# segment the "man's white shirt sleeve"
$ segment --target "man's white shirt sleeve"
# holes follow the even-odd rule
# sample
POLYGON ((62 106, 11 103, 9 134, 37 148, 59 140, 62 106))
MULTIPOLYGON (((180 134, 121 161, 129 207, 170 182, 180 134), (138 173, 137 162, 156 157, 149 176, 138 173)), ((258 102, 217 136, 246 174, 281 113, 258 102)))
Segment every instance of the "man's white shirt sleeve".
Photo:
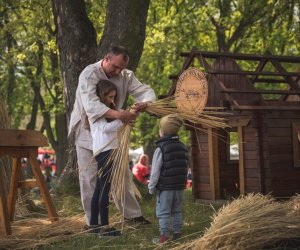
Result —
POLYGON ((142 83, 137 79, 132 71, 128 71, 129 83, 129 88, 128 90, 129 94, 133 96, 136 102, 153 102, 156 100, 156 96, 154 90, 147 85, 142 83))

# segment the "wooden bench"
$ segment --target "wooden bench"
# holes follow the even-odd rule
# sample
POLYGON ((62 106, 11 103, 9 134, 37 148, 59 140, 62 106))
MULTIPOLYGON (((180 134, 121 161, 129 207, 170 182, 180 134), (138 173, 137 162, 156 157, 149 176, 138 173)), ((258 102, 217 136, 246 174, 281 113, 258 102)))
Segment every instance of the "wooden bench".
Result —
POLYGON ((16 198, 17 198, 17 188, 26 188, 39 187, 43 199, 47 210, 49 219, 53 222, 59 219, 47 187, 39 165, 37 160, 38 152, 38 147, 48 145, 46 137, 41 133, 37 131, 29 130, 0 129, 0 157, 8 155, 12 157, 12 168, 8 198, 6 196, 4 186, 5 185, 3 176, 0 176, 0 220, 3 230, 6 235, 10 235, 12 232, 10 223, 14 218, 16 198), (20 181, 21 167, 21 159, 26 157, 30 164, 35 180, 25 181, 20 181))

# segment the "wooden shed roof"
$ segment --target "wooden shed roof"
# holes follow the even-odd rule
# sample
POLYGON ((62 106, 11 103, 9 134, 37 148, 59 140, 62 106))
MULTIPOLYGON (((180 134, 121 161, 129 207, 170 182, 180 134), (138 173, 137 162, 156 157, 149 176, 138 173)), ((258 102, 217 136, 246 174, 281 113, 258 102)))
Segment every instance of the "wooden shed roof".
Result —
MULTIPOLYGON (((265 55, 244 54, 217 52, 202 52, 195 47, 189 52, 184 52, 180 55, 185 58, 181 73, 186 69, 198 63, 205 73, 209 83, 218 93, 213 98, 223 99, 229 109, 246 110, 300 110, 300 57, 292 56, 277 56, 269 54, 265 55)), ((168 95, 174 94, 178 77, 180 74, 169 77, 173 80, 173 84, 168 95)))

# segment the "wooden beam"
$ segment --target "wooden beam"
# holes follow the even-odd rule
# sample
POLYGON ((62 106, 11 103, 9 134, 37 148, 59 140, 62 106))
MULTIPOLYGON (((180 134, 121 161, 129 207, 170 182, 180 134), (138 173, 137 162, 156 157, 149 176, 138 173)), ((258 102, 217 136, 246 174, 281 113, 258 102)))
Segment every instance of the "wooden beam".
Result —
POLYGON ((210 70, 205 72, 208 74, 211 74, 216 75, 214 74, 229 75, 245 75, 264 76, 276 76, 281 77, 288 76, 292 77, 293 76, 300 76, 300 72, 275 72, 263 71, 259 72, 253 71, 243 71, 225 70, 210 70))
MULTIPOLYGON (((300 57, 294 56, 287 56, 267 55, 247 54, 230 53, 222 52, 207 52, 199 51, 194 53, 196 54, 194 55, 200 55, 206 58, 210 58, 227 57, 236 59, 241 60, 248 60, 259 61, 265 59, 269 59, 267 60, 273 59, 277 60, 281 62, 300 63, 300 57)), ((189 54, 189 52, 183 52, 179 55, 186 58, 189 54)))
MULTIPOLYGON (((249 81, 253 82, 253 84, 258 83, 289 83, 285 80, 287 79, 283 79, 267 78, 255 78, 255 80, 249 78, 248 77, 249 81)), ((169 78, 171 80, 175 80, 173 79, 177 80, 179 77, 179 75, 170 75, 169 78)))
POLYGON ((36 180, 26 180, 24 181, 19 181, 18 184, 18 188, 29 188, 38 187, 36 180))
POLYGON ((26 130, 6 129, 0 129, 0 146, 6 146, 4 147, 11 146, 48 146, 47 138, 40 132, 38 131, 30 130, 26 130))
POLYGON ((284 67, 276 60, 271 60, 271 62, 275 68, 279 71, 279 73, 283 75, 284 74, 285 74, 285 78, 286 80, 289 84, 293 90, 298 90, 300 89, 296 82, 292 77, 289 76, 296 76, 296 74, 294 75, 290 75, 290 73, 288 74, 288 73, 284 67), (286 75, 287 73, 288 75, 286 75))
POLYGON ((215 200, 220 198, 220 190, 219 175, 219 171, 218 150, 218 143, 217 138, 212 129, 213 128, 208 128, 208 141, 209 161, 209 166, 210 184, 211 200, 215 200))
POLYGON ((289 83, 285 80, 287 79, 269 78, 257 78, 253 83, 253 84, 258 83, 289 83))
POLYGON ((222 93, 237 93, 254 94, 276 94, 293 95, 299 95, 300 93, 300 91, 288 90, 258 90, 260 89, 252 90, 243 90, 231 89, 227 88, 226 90, 221 90, 222 93))
MULTIPOLYGON (((255 68, 255 72, 261 72, 266 64, 267 62, 267 60, 266 59, 262 59, 259 63, 256 69, 255 68)), ((254 76, 250 79, 249 79, 252 84, 258 79, 259 75, 256 75, 254 76)))
POLYGON ((233 116, 235 117, 230 117, 226 120, 228 120, 227 123, 230 127, 247 126, 251 118, 250 116, 233 116))
POLYGON ((214 129, 215 133, 213 133, 213 146, 214 164, 214 172, 215 190, 215 195, 216 199, 220 199, 220 174, 219 163, 219 159, 218 152, 219 154, 218 144, 218 140, 217 133, 214 129))
MULTIPOLYGON (((231 106, 231 109, 234 110, 300 110, 300 106, 271 106, 273 105, 267 106, 266 105, 260 106, 255 106, 241 105, 237 105, 235 106, 231 106)), ((296 102, 295 105, 299 104, 300 103, 296 102)))
POLYGON ((3 173, 4 172, 0 171, 0 222, 1 224, 5 235, 9 235, 12 233, 10 223, 10 219, 9 212, 7 206, 7 202, 5 190, 5 184, 4 180, 3 173))
POLYGON ((239 175, 240 191, 240 195, 245 194, 245 179, 244 162, 244 156, 243 135, 243 131, 242 126, 238 126, 238 136, 239 154, 239 175))

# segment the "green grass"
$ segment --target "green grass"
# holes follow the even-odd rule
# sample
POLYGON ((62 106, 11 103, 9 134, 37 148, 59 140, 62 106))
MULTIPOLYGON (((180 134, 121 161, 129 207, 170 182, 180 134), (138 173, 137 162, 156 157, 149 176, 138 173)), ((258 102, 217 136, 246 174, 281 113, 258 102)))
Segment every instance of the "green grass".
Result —
MULTIPOLYGON (((99 238, 95 235, 86 234, 69 240, 57 242, 50 245, 38 247, 41 249, 92 249, 116 249, 120 250, 127 249, 153 249, 158 247, 152 243, 152 238, 159 236, 158 221, 155 214, 155 196, 151 196, 146 193, 144 189, 140 190, 144 198, 140 202, 144 216, 151 221, 151 225, 139 226, 134 225, 130 226, 125 224, 125 228, 123 232, 122 236, 113 238, 99 238)), ((184 222, 183 229, 183 237, 175 243, 184 243, 196 238, 203 234, 205 228, 209 226, 214 209, 212 206, 193 201, 192 193, 191 190, 186 190, 183 212, 183 218, 184 222)), ((58 197, 54 199, 57 208, 63 216, 68 216, 77 214, 82 212, 80 198, 69 196, 61 198, 58 197)), ((111 215, 117 212, 113 205, 110 210, 111 215)))

